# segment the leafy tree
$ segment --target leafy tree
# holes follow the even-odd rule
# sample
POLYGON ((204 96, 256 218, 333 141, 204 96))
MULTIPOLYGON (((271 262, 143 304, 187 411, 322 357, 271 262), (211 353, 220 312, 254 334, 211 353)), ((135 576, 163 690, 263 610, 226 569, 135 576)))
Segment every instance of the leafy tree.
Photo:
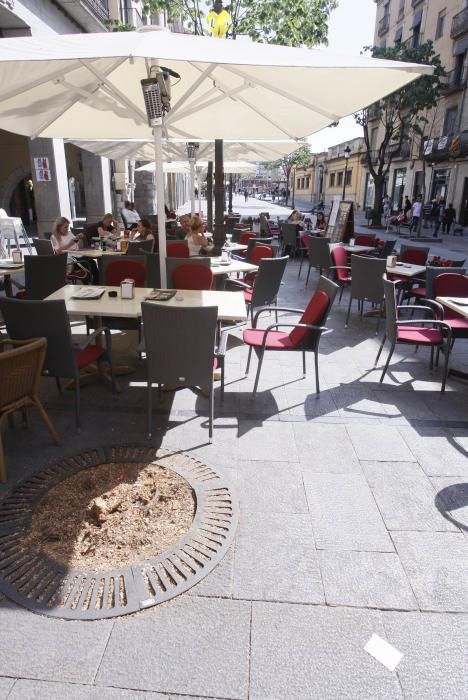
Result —
POLYGON ((277 169, 281 170, 284 175, 287 185, 286 206, 289 199, 289 185, 291 173, 293 169, 304 168, 310 165, 312 157, 309 145, 303 145, 298 150, 271 163, 267 164, 267 167, 272 170, 277 169))
POLYGON ((363 127, 366 150, 366 164, 374 182, 375 189, 373 225, 379 226, 381 222, 382 208, 385 181, 394 157, 404 145, 413 143, 413 150, 418 158, 419 149, 431 122, 430 115, 432 110, 436 108, 442 86, 442 79, 446 73, 439 56, 435 54, 432 41, 428 41, 417 47, 409 47, 402 42, 388 48, 375 47, 366 47, 365 51, 371 51, 372 57, 430 65, 434 67, 433 74, 421 76, 410 84, 368 107, 358 112, 355 116, 356 122, 363 127), (372 130, 378 126, 378 142, 372 143, 372 130), (416 154, 415 146, 419 147, 416 154))
MULTIPOLYGON (((275 0, 233 0, 223 6, 231 15, 233 25, 227 37, 234 38, 239 34, 248 35, 255 41, 294 46, 315 46, 319 44, 327 44, 328 22, 330 12, 338 6, 338 0, 275 0)), ((188 27, 196 34, 207 34, 206 17, 207 5, 199 0, 147 0, 142 11, 148 15, 159 12, 165 12, 169 23, 182 19, 187 22, 188 27)))

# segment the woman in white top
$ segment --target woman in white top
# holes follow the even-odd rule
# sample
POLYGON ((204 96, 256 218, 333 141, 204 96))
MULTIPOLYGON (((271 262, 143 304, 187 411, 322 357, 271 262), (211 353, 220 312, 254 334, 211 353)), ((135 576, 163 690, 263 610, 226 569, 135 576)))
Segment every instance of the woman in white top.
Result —
POLYGON ((79 242, 84 238, 84 234, 79 234, 76 236, 69 230, 70 221, 64 217, 60 217, 55 220, 52 233, 50 240, 56 254, 67 252, 67 257, 68 261, 67 268, 67 274, 72 273, 76 263, 79 259, 79 263, 76 267, 82 270, 87 271, 96 284, 97 280, 97 267, 95 270, 92 263, 93 262, 73 254, 78 253, 80 249, 79 242))
POLYGON ((186 235, 185 240, 187 241, 190 257, 200 255, 200 250, 209 244, 208 239, 203 234, 203 223, 197 214, 191 217, 190 232, 186 235))

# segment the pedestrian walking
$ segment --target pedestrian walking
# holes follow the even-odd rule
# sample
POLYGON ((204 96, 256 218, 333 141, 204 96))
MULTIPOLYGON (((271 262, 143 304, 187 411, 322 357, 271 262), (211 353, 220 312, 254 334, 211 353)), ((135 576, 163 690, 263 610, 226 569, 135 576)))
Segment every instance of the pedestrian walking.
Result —
POLYGON ((418 230, 419 221, 421 216, 422 204, 422 196, 418 195, 412 206, 412 220, 409 229, 410 234, 413 230, 417 232, 418 230))
POLYGON ((387 225, 388 218, 390 217, 391 213, 391 206, 390 199, 388 195, 389 194, 385 194, 383 200, 383 214, 385 225, 387 225))
POLYGON ((435 210, 433 209, 433 213, 435 211, 435 225, 433 237, 438 237, 438 233, 442 222, 445 210, 445 200, 441 199, 437 204, 435 210))
POLYGON ((405 216, 405 220, 408 221, 408 217, 409 213, 412 209, 412 204, 408 197, 409 196, 405 196, 404 205, 403 204, 403 209, 405 216))
POLYGON ((432 227, 432 217, 431 219, 432 211, 432 206, 433 204, 430 198, 425 203, 423 207, 423 227, 426 229, 430 227, 432 227))
POLYGON ((442 220, 442 233, 450 234, 450 229, 452 225, 456 218, 456 212, 454 208, 452 203, 450 203, 444 212, 442 220))
POLYGON ((244 190, 244 194, 245 202, 249 201, 248 200, 248 198, 249 194, 247 189, 244 190))

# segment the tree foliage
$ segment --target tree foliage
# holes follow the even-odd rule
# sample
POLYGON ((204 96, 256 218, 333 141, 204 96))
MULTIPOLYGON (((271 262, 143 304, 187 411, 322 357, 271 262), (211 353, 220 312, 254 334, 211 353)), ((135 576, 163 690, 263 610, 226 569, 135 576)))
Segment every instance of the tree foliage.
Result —
MULTIPOLYGON (((225 3, 224 8, 230 13, 232 20, 232 28, 228 34, 228 38, 234 38, 238 35, 248 35, 255 41, 293 46, 327 44, 328 22, 330 12, 338 6, 338 0, 275 0, 233 0, 229 3, 225 3)), ((188 28, 196 34, 207 34, 206 15, 210 8, 199 0, 147 0, 143 10, 146 15, 164 11, 170 23, 182 18, 187 24, 188 28)))
POLYGON ((287 193, 289 190, 289 186, 290 176, 293 169, 301 168, 305 168, 309 166, 312 160, 311 151, 309 145, 304 145, 292 153, 266 165, 270 170, 278 169, 282 171, 287 184, 287 193))
POLYGON ((429 65, 433 67, 432 74, 423 75, 400 90, 395 92, 376 103, 362 110, 355 115, 356 122, 363 127, 366 150, 366 165, 375 183, 374 224, 380 224, 382 209, 383 186, 393 159, 407 143, 411 149, 411 143, 417 144, 419 150, 430 121, 429 117, 431 110, 436 108, 443 82, 446 73, 439 56, 435 53, 432 41, 428 41, 417 47, 408 47, 404 42, 388 48, 372 47, 365 47, 376 58, 429 65), (372 143, 372 130, 379 126, 378 142, 372 143))

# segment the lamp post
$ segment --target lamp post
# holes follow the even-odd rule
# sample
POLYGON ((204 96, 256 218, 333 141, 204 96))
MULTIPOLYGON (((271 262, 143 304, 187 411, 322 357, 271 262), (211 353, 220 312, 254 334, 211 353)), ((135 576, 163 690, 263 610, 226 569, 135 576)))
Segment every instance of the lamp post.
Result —
POLYGON ((351 151, 351 150, 348 144, 344 150, 345 166, 344 176, 343 187, 343 194, 342 199, 345 200, 346 187, 346 183, 348 168, 348 162, 350 157, 351 151))
POLYGON ((319 171, 319 205, 322 201, 323 185, 324 170, 324 166, 323 163, 320 163, 318 167, 319 171))
POLYGON ((191 190, 190 194, 191 206, 191 214, 194 215, 195 211, 195 170, 197 151, 199 147, 199 143, 188 142, 186 146, 186 152, 190 167, 190 186, 191 190))

